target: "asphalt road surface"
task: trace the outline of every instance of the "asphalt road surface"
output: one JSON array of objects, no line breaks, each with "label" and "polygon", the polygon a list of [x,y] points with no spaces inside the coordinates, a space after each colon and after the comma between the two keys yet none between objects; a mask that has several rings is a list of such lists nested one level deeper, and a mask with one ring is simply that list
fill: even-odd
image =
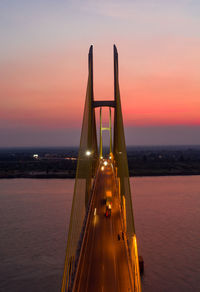
[{"label": "asphalt road surface", "polygon": [[[94,198],[92,206],[92,211],[90,215],[85,237],[83,244],[83,250],[77,272],[73,291],[94,292],[105,292],[132,291],[131,280],[126,249],[124,241],[122,237],[122,229],[120,207],[118,196],[116,191],[116,187],[112,165],[109,162],[108,165],[101,167],[97,175],[96,184],[94,192]],[[105,201],[107,191],[112,192],[112,213],[110,217],[105,217],[105,212],[106,208]],[[96,215],[94,215],[95,211],[96,207]]]}]

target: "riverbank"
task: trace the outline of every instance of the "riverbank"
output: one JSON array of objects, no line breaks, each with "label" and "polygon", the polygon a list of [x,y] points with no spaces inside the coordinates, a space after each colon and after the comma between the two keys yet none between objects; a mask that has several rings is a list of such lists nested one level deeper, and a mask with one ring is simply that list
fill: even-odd
[{"label": "riverbank", "polygon": [[[33,173],[12,173],[0,174],[0,179],[14,179],[18,178],[37,179],[74,179],[75,177],[75,173],[64,173],[66,172],[60,173],[48,173],[48,174],[44,172],[37,172]],[[188,171],[182,172],[184,171],[172,170],[168,171],[162,169],[162,170],[155,172],[154,171],[150,172],[134,172],[134,170],[130,171],[129,177],[147,177],[166,176],[183,176],[200,175],[200,171]]]},{"label": "riverbank", "polygon": [[[48,179],[57,178],[59,179],[66,178],[75,179],[78,153],[78,148],[28,148],[22,149],[0,149],[0,179],[15,178],[41,178]],[[200,175],[200,146],[179,146],[163,147],[127,147],[127,152],[129,168],[129,173],[130,177],[161,176],[193,175]],[[108,150],[104,149],[104,153],[108,153]]]}]

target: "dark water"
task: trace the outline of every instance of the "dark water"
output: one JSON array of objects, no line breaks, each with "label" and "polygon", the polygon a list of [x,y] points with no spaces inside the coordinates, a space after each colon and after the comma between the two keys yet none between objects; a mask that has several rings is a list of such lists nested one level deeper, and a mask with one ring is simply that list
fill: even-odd
[{"label": "dark water", "polygon": [[[34,292],[41,291],[55,292],[60,290],[65,252],[65,245],[69,220],[74,180],[43,180],[16,179],[12,180],[0,180],[0,291]],[[139,249],[139,253],[143,256],[145,263],[145,271],[142,281],[143,291],[152,292],[184,291],[199,292],[200,288],[200,176],[191,176],[187,177],[171,177],[131,178],[131,185],[133,197],[135,223]]]}]

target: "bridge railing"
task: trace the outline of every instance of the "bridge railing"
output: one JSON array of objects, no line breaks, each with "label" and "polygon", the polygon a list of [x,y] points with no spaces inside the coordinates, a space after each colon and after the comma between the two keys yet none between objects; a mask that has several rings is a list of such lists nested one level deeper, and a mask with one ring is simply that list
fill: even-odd
[{"label": "bridge railing", "polygon": [[69,279],[65,290],[67,292],[71,292],[73,291],[74,283],[76,279],[76,272],[77,272],[80,260],[80,257],[83,249],[83,245],[85,237],[85,232],[89,223],[89,219],[92,208],[94,197],[94,192],[96,184],[96,180],[99,169],[99,165],[98,167],[96,176],[94,178],[92,185],[90,200],[89,200],[85,215],[79,240],[77,247],[75,258],[73,265],[73,266],[69,275]]},{"label": "bridge railing", "polygon": [[130,239],[127,235],[126,228],[126,213],[125,206],[126,206],[125,202],[123,202],[126,198],[122,195],[121,197],[120,190],[120,179],[117,175],[117,168],[115,164],[115,162],[113,162],[113,166],[114,174],[115,178],[116,190],[118,194],[121,205],[120,214],[121,212],[122,227],[124,234],[124,240],[126,248],[129,267],[130,276],[133,287],[133,291],[136,292],[141,292],[141,286],[140,273],[139,266],[138,253],[136,235],[134,234]]}]

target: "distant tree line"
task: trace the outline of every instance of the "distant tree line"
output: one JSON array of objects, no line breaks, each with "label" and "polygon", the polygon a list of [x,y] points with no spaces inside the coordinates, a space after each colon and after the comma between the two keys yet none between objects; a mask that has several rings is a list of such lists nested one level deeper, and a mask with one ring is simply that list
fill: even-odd
[{"label": "distant tree line", "polygon": [[[55,148],[51,149],[26,149],[0,150],[0,178],[25,177],[54,178],[71,178],[75,177],[78,152],[77,148]],[[127,150],[129,169],[130,176],[180,175],[185,175],[200,174],[200,147],[180,147],[128,147]],[[38,160],[32,156],[36,153],[38,154]]]}]

